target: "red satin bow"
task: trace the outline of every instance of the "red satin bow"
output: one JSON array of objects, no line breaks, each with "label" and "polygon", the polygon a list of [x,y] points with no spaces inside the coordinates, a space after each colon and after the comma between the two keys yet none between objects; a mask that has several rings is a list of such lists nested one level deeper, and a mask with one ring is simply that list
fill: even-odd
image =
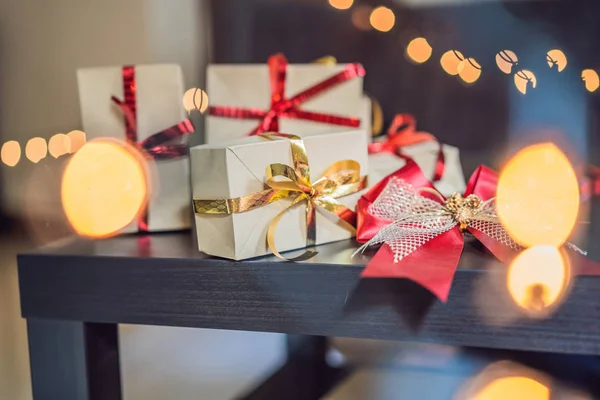
[{"label": "red satin bow", "polygon": [[[154,159],[160,160],[177,158],[188,154],[188,148],[187,144],[167,144],[168,142],[194,132],[194,127],[189,119],[185,119],[179,123],[155,134],[138,143],[136,89],[135,66],[124,66],[122,70],[124,102],[112,95],[111,100],[120,107],[124,115],[127,142],[140,149],[145,156]],[[148,231],[148,213],[146,208],[138,219],[138,230],[144,232]]]},{"label": "red satin bow", "polygon": [[[369,278],[404,278],[412,280],[426,288],[443,302],[447,300],[464,244],[463,234],[458,225],[428,241],[410,254],[399,261],[395,263],[393,253],[387,244],[383,244],[364,269],[361,276]],[[375,202],[392,178],[399,178],[409,183],[416,189],[434,187],[425,177],[415,162],[409,161],[404,167],[390,175],[373,187],[359,199],[357,206],[357,241],[366,242],[372,238],[384,227],[394,221],[379,218],[368,212],[369,206]],[[474,194],[484,201],[495,197],[498,176],[496,172],[484,166],[480,166],[470,178],[464,196]],[[518,253],[512,248],[468,225],[467,230],[472,234],[502,262],[509,263]],[[569,252],[573,275],[600,275],[600,265],[576,252]]]},{"label": "red satin bow", "polygon": [[[401,152],[403,147],[431,141],[437,142],[435,136],[426,132],[416,131],[416,120],[411,114],[398,114],[395,117],[386,134],[386,140],[369,144],[368,149],[370,154],[385,152],[394,154],[408,161],[413,159],[411,157]],[[443,176],[445,168],[445,160],[442,146],[440,143],[432,182],[437,182],[441,180]]]},{"label": "red satin bow", "polygon": [[360,123],[359,119],[319,113],[302,110],[298,108],[301,104],[340,84],[356,77],[361,77],[365,75],[365,71],[361,65],[355,63],[346,65],[343,71],[317,84],[312,86],[290,98],[285,98],[285,85],[288,62],[283,54],[279,53],[270,57],[268,61],[271,91],[271,102],[269,110],[222,106],[209,106],[209,115],[219,117],[242,119],[256,119],[261,121],[247,136],[251,136],[271,131],[279,131],[279,117],[314,121],[329,124],[359,128]]}]

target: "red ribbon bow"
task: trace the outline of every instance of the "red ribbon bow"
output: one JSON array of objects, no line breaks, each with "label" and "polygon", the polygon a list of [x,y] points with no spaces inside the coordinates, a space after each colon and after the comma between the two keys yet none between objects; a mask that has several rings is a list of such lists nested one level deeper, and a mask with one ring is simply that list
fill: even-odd
[{"label": "red ribbon bow", "polygon": [[[153,158],[158,160],[171,159],[187,155],[188,153],[188,148],[187,144],[166,144],[183,136],[194,132],[194,127],[189,119],[185,119],[179,123],[155,134],[138,143],[136,89],[135,66],[123,66],[122,71],[124,98],[124,102],[112,95],[111,100],[120,107],[124,115],[127,142],[141,150],[146,157]],[[146,208],[138,219],[138,230],[144,232],[148,231],[148,212]]]},{"label": "red ribbon bow", "polygon": [[411,157],[401,152],[403,147],[431,141],[438,142],[439,148],[432,182],[437,182],[442,179],[445,169],[445,160],[442,146],[432,134],[416,130],[416,119],[410,114],[397,114],[394,119],[388,130],[384,141],[371,143],[367,148],[370,154],[385,152],[394,154],[402,158],[407,161],[412,161]]},{"label": "red ribbon bow", "polygon": [[[454,223],[450,229],[440,229],[435,235],[423,236],[424,224],[407,222],[405,226],[412,230],[405,236],[401,236],[401,244],[406,246],[420,234],[423,240],[408,251],[406,256],[399,259],[388,243],[384,242],[362,273],[362,277],[387,278],[404,278],[413,280],[427,289],[445,303],[448,297],[464,244],[463,234],[459,225]],[[415,162],[409,161],[404,167],[382,180],[359,199],[357,206],[357,241],[366,242],[374,238],[382,229],[390,226],[396,221],[379,217],[370,212],[370,207],[382,197],[389,196],[388,185],[394,179],[408,184],[429,201],[437,201],[441,207],[443,200],[429,197],[427,191],[434,189]],[[499,223],[491,223],[486,228],[485,223],[466,224],[464,228],[474,236],[501,261],[507,263],[511,261],[521,248],[508,236]],[[470,178],[464,196],[465,200],[471,194],[475,195],[483,202],[494,198],[498,179],[497,172],[481,165]],[[570,254],[573,274],[598,275],[600,270],[597,264],[573,250]],[[396,206],[403,201],[398,198],[389,198],[388,207]]]},{"label": "red ribbon bow", "polygon": [[270,57],[268,61],[271,91],[271,107],[267,110],[248,108],[221,106],[209,106],[209,115],[219,117],[242,119],[253,119],[260,120],[259,124],[245,136],[251,136],[272,131],[279,132],[279,117],[305,120],[357,128],[360,124],[360,119],[319,113],[301,110],[299,106],[303,103],[338,85],[356,77],[362,77],[366,73],[360,64],[354,63],[346,65],[342,71],[327,79],[310,87],[288,99],[285,95],[285,85],[288,62],[283,54],[279,53]]}]

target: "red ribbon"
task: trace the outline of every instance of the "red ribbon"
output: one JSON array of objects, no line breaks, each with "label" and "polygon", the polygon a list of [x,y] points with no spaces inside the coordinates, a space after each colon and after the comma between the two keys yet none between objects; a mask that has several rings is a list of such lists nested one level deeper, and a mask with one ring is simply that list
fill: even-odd
[{"label": "red ribbon", "polygon": [[310,87],[290,98],[285,98],[285,85],[288,62],[283,54],[279,53],[269,57],[268,64],[270,77],[271,97],[271,102],[269,110],[221,106],[209,106],[209,115],[213,116],[240,119],[253,119],[260,120],[259,124],[245,136],[251,136],[271,131],[279,132],[279,117],[304,120],[357,128],[361,125],[359,118],[353,118],[305,111],[298,108],[301,104],[321,94],[326,91],[351,79],[364,76],[365,72],[362,66],[356,63],[346,65],[342,71],[327,79]]},{"label": "red ribbon", "polygon": [[442,146],[432,134],[416,130],[416,120],[411,114],[398,114],[395,117],[386,134],[386,140],[369,144],[368,149],[370,154],[385,152],[394,154],[408,161],[413,159],[411,157],[401,152],[403,147],[421,143],[433,141],[439,143],[439,148],[432,182],[437,182],[442,179],[445,169],[445,160]]},{"label": "red ribbon", "polygon": [[[190,120],[186,119],[177,124],[150,136],[138,144],[136,87],[135,70],[135,66],[123,66],[122,70],[124,102],[112,95],[111,100],[120,107],[124,115],[126,131],[126,139],[128,143],[140,149],[146,157],[160,160],[177,158],[188,154],[188,149],[187,144],[167,144],[167,142],[180,138],[183,136],[194,132],[194,127]],[[138,230],[144,232],[148,232],[148,213],[147,206],[138,219]]]},{"label": "red ribbon", "polygon": [[[394,262],[393,253],[387,244],[383,244],[362,272],[362,277],[377,278],[404,278],[412,280],[423,286],[445,303],[448,297],[464,244],[463,234],[458,225],[432,239],[398,262]],[[374,216],[367,211],[370,205],[376,200],[392,177],[400,178],[408,182],[415,188],[434,188],[414,161],[409,161],[404,167],[382,180],[359,199],[357,206],[357,241],[366,243],[384,226],[392,222]],[[464,196],[475,194],[484,201],[495,197],[498,176],[496,172],[484,166],[480,166],[470,178]],[[472,234],[502,262],[509,263],[518,253],[509,247],[487,235],[471,227],[466,228]],[[600,275],[600,265],[575,252],[570,252],[573,275]]]}]

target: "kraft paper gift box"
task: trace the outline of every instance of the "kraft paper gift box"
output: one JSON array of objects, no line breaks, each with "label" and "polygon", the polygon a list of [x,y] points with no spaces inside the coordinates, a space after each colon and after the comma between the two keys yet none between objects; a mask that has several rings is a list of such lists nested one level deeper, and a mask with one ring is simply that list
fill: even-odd
[{"label": "kraft paper gift box", "polygon": [[[194,199],[205,200],[238,198],[265,190],[266,169],[270,164],[277,163],[293,166],[290,141],[286,139],[269,140],[255,136],[224,144],[201,145],[191,148],[192,188]],[[270,254],[266,241],[268,226],[277,215],[291,205],[293,198],[285,198],[246,212],[225,215],[195,214],[196,227],[199,249],[208,254],[238,260]],[[367,176],[367,135],[364,131],[355,130],[328,134],[311,136],[303,138],[309,163],[311,182],[316,181],[334,161],[354,160],[360,163],[360,176]],[[289,209],[279,222],[275,231],[275,247],[280,252],[306,247],[307,236],[306,217],[306,200],[302,200],[299,204]],[[317,206],[316,217],[316,245],[350,238],[355,235],[334,215]],[[362,192],[358,191],[336,199],[354,212],[356,203]]]},{"label": "kraft paper gift box", "polygon": [[[442,145],[442,149],[444,154],[445,167],[444,172],[440,181],[434,183],[435,187],[443,194],[447,196],[456,192],[463,193],[466,188],[466,184],[459,156],[459,152],[458,148],[447,145]],[[431,141],[402,147],[402,154],[412,158],[419,166],[427,178],[432,181],[435,173],[435,168],[439,150],[439,143]],[[369,184],[372,186],[390,174],[396,171],[405,165],[406,160],[392,153],[386,152],[382,152],[369,155]]]},{"label": "kraft paper gift box", "polygon": [[[206,143],[228,142],[248,135],[261,121],[257,119],[248,119],[214,116],[213,107],[230,107],[269,111],[272,99],[269,66],[265,64],[251,65],[222,65],[214,64],[207,67],[207,90],[210,100],[210,107],[206,117],[205,133]],[[324,91],[299,105],[299,110],[345,117],[365,118],[365,101],[363,97],[363,76],[357,76]],[[343,64],[332,65],[318,64],[289,64],[286,71],[284,96],[289,98],[341,72],[347,67]],[[328,133],[348,131],[351,127],[282,116],[279,120],[278,129],[267,130],[291,133],[303,136],[319,133]],[[361,121],[359,129],[370,129],[370,121]]]},{"label": "kraft paper gift box", "polygon": [[[129,93],[136,107],[137,131],[137,144],[159,132],[184,122],[188,124],[182,102],[184,87],[181,69],[178,65],[164,64],[162,65],[137,65],[133,67],[134,89],[126,87],[124,76],[126,68],[121,66],[78,69],[77,74],[83,129],[89,139],[112,137],[125,141],[127,136],[124,113],[111,99],[111,95],[125,101],[125,92]],[[191,214],[189,176],[189,159],[187,155],[168,159],[156,160],[156,175],[153,179],[147,212],[148,231],[164,231],[184,229],[191,227]],[[138,223],[135,221],[122,231],[133,232],[138,231]],[[185,125],[191,129],[191,125]]]}]

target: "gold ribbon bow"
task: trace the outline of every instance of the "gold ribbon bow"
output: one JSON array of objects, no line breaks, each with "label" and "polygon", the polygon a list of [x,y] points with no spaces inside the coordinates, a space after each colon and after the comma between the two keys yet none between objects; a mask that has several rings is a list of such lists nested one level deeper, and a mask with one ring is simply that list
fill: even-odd
[{"label": "gold ribbon bow", "polygon": [[[353,211],[337,201],[336,199],[356,192],[364,188],[366,183],[366,178],[360,176],[360,164],[353,160],[344,160],[338,161],[329,166],[319,179],[311,183],[309,162],[303,140],[298,136],[281,133],[266,133],[259,136],[269,139],[274,139],[278,137],[290,139],[292,153],[293,167],[280,163],[270,164],[266,170],[266,184],[269,189],[238,198],[215,200],[204,200],[194,199],[194,211],[198,214],[231,214],[249,211],[285,198],[295,197],[290,205],[281,212],[270,222],[267,233],[267,243],[270,250],[279,258],[288,260],[277,251],[275,244],[275,231],[278,223],[288,210],[306,199],[307,246],[314,246],[316,239],[316,208],[320,207],[340,218],[346,228],[354,231],[356,215]],[[318,253],[312,251],[307,251],[301,255],[289,260],[294,261],[307,260]]]}]

